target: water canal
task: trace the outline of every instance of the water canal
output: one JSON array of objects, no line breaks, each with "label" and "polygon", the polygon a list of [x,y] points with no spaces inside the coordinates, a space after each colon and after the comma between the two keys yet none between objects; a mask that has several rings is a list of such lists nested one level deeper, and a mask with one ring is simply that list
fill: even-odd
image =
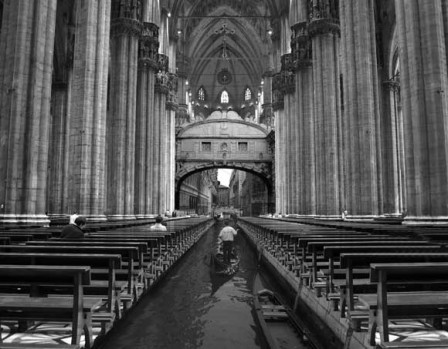
[{"label": "water canal", "polygon": [[[194,348],[235,349],[239,348],[252,349],[265,347],[262,336],[257,327],[253,310],[252,284],[257,271],[257,259],[255,253],[244,238],[240,235],[236,241],[241,259],[239,271],[230,278],[217,277],[210,273],[210,256],[222,224],[216,223],[170,272],[164,280],[147,295],[141,299],[138,305],[110,331],[100,345],[100,349],[187,349]],[[263,273],[263,286],[276,291],[275,283],[267,275]]]}]

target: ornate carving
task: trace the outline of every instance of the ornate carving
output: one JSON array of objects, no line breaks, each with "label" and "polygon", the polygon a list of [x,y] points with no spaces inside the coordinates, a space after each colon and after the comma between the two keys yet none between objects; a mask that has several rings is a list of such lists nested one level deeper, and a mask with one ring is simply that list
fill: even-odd
[{"label": "ornate carving", "polygon": [[168,73],[168,86],[169,92],[167,98],[166,104],[166,108],[169,110],[177,110],[178,106],[177,97],[178,83],[178,79],[177,75],[172,73]]},{"label": "ornate carving", "polygon": [[292,61],[293,69],[296,70],[309,67],[312,65],[312,46],[310,37],[308,33],[308,23],[306,22],[296,23],[292,28],[291,44],[292,54]]},{"label": "ornate carving", "polygon": [[282,90],[282,80],[281,73],[277,73],[273,75],[272,82],[272,96],[273,104],[272,102],[273,109],[274,111],[279,110],[284,108],[284,94]]},{"label": "ornate carving", "polygon": [[339,16],[339,0],[308,0],[308,7],[309,21],[308,31],[310,36],[324,35],[330,33],[340,35]]},{"label": "ornate carving", "polygon": [[159,69],[160,70],[167,72],[168,70],[169,62],[169,58],[167,55],[158,53],[157,56],[157,61]]},{"label": "ornate carving", "polygon": [[158,70],[158,64],[157,57],[159,46],[158,35],[159,37],[159,30],[158,26],[153,23],[144,22],[143,25],[141,34],[140,38],[139,49],[139,68],[151,68],[154,70]]},{"label": "ornate carving", "polygon": [[137,20],[130,18],[118,18],[111,21],[111,36],[114,37],[123,35],[126,36],[140,36],[142,29],[142,23]]},{"label": "ornate carving", "polygon": [[186,78],[188,77],[188,73],[190,66],[190,60],[187,56],[178,53],[176,57],[177,69],[177,74],[179,78]]},{"label": "ornate carving", "polygon": [[139,21],[141,20],[142,6],[142,0],[114,0],[112,3],[112,19],[121,18],[127,18]]},{"label": "ornate carving", "polygon": [[273,108],[271,103],[267,103],[262,105],[263,111],[260,116],[260,123],[272,128],[274,127],[274,117]]},{"label": "ornate carving", "polygon": [[166,94],[170,93],[169,92],[168,82],[169,80],[168,74],[165,71],[159,70],[157,74],[156,72],[155,79],[156,77],[155,86],[155,91],[159,93]]},{"label": "ornate carving", "polygon": [[188,110],[186,105],[180,105],[177,109],[175,115],[175,121],[176,127],[179,127],[186,123],[189,123],[190,121],[190,115],[188,114]]}]

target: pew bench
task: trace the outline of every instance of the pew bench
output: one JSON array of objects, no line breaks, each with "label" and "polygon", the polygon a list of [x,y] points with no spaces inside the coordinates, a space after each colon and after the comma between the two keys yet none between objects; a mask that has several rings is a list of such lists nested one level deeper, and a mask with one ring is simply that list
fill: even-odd
[{"label": "pew bench", "polygon": [[[14,284],[31,287],[30,295],[18,294],[2,294],[0,298],[0,321],[14,321],[23,322],[32,321],[55,322],[71,322],[72,326],[71,344],[80,346],[81,334],[85,333],[85,348],[90,348],[92,344],[92,314],[97,307],[101,306],[102,298],[84,298],[83,287],[90,284],[90,266],[68,266],[4,265],[0,265],[0,285],[5,284],[9,285]],[[43,286],[48,284],[72,287],[73,291],[72,297],[64,296],[34,296],[32,286]]]},{"label": "pew bench", "polygon": [[[430,319],[441,319],[448,316],[448,290],[438,291],[404,292],[388,292],[388,283],[393,282],[398,283],[402,281],[409,283],[425,283],[429,285],[447,284],[448,280],[448,262],[441,262],[439,263],[375,263],[371,264],[370,282],[377,284],[377,294],[362,294],[358,296],[360,302],[365,308],[368,313],[369,324],[368,327],[368,337],[370,345],[375,345],[375,334],[378,329],[383,348],[387,348],[389,341],[389,319],[415,319],[419,318]],[[415,343],[419,344],[418,348],[428,348],[424,345],[431,345],[431,342],[420,341]],[[406,341],[401,348],[408,348]],[[360,311],[355,311],[353,315],[357,315]],[[394,343],[395,347],[400,344]]]}]

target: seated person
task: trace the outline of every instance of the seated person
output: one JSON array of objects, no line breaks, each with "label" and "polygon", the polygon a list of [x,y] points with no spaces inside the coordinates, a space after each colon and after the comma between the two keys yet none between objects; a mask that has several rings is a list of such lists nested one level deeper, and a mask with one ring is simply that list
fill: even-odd
[{"label": "seated person", "polygon": [[66,225],[62,230],[61,237],[61,239],[83,239],[84,237],[84,233],[82,229],[86,224],[86,218],[81,216],[78,216],[74,221],[74,222],[75,223]]},{"label": "seated person", "polygon": [[159,216],[156,217],[156,223],[150,227],[150,231],[167,231],[167,230],[166,226],[162,223],[163,221],[163,217],[159,215]]}]

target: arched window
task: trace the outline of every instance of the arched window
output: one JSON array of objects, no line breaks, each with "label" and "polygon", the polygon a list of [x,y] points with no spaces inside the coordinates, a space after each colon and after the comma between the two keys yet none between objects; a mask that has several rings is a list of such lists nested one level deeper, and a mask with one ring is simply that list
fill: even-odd
[{"label": "arched window", "polygon": [[244,95],[244,100],[247,101],[251,100],[252,96],[252,93],[250,89],[249,88],[248,86],[245,90]]},{"label": "arched window", "polygon": [[197,96],[198,100],[203,101],[205,101],[206,97],[205,90],[203,87],[200,87],[198,91]]},{"label": "arched window", "polygon": [[221,103],[225,104],[229,103],[229,97],[228,92],[224,90],[221,94]]}]

